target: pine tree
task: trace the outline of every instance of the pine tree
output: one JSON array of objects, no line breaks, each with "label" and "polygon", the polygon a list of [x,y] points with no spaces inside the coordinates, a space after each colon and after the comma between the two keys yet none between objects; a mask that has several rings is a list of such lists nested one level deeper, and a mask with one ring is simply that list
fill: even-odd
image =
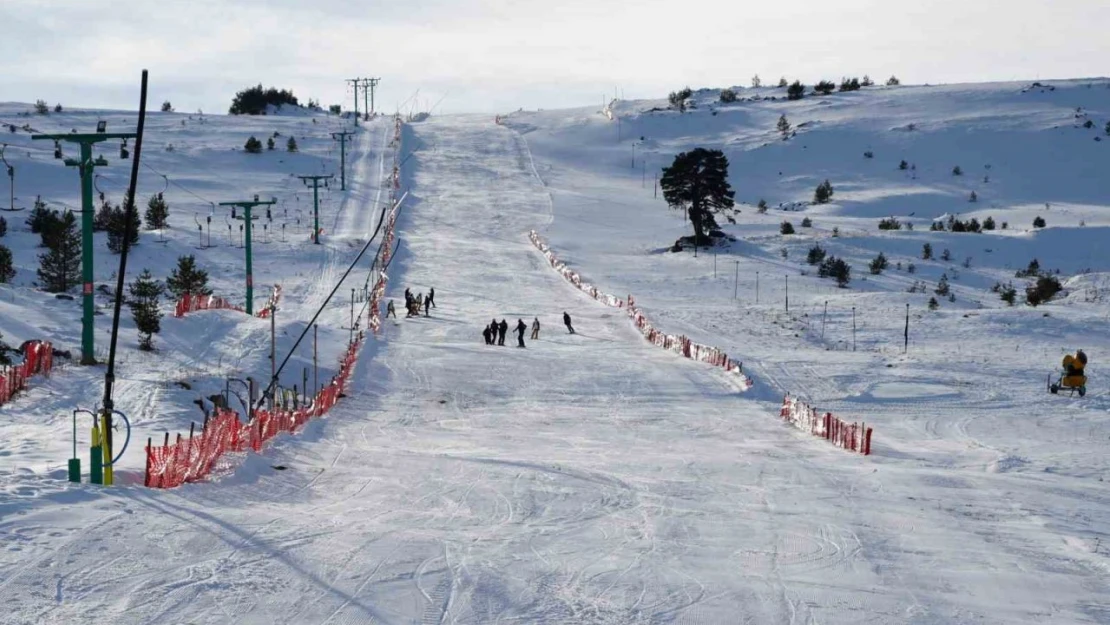
[{"label": "pine tree", "polygon": [[1033,222],[1034,228],[1042,228],[1046,226],[1046,221],[1040,216],[1036,216]]},{"label": "pine tree", "polygon": [[931,297],[928,303],[928,309],[934,311],[939,308],[939,303],[935,297]]},{"label": "pine tree", "polygon": [[46,253],[39,256],[40,264],[38,275],[44,289],[48,292],[58,293],[67,291],[78,284],[81,278],[81,236],[77,228],[75,215],[68,211],[60,220],[60,227],[57,235],[51,238],[51,245]]},{"label": "pine tree", "polygon": [[0,216],[0,237],[4,237],[7,232],[7,220]]},{"label": "pine tree", "polygon": [[39,226],[39,232],[41,239],[40,247],[49,249],[55,247],[56,242],[63,229],[63,216],[54,210],[49,210],[44,215]]},{"label": "pine tree", "polygon": [[950,290],[947,273],[944,273],[939,280],[936,287],[934,292],[938,295],[943,296],[947,296],[950,292]]},{"label": "pine tree", "polygon": [[908,169],[908,165],[907,161],[903,160],[901,160],[899,165],[899,169],[902,170],[906,170]]},{"label": "pine tree", "polygon": [[768,206],[765,200],[761,198],[757,205],[757,213],[761,214],[765,214],[767,212]]},{"label": "pine tree", "polygon": [[863,87],[868,87],[873,85],[874,83],[869,76],[865,74],[860,84]]},{"label": "pine tree", "polygon": [[127,300],[140,335],[139,344],[140,349],[146,351],[153,351],[153,334],[160,332],[160,320],[162,316],[159,307],[159,299],[164,290],[163,285],[154,279],[149,270],[144,269],[140,276],[129,285],[130,298]]},{"label": "pine tree", "polygon": [[807,228],[812,227],[812,220],[807,216],[803,218],[801,222],[801,226]]},{"label": "pine tree", "polygon": [[719,98],[722,103],[732,103],[737,100],[737,96],[735,92],[731,89],[726,88],[721,91]]},{"label": "pine tree", "polygon": [[932,258],[933,252],[931,244],[925,243],[922,250],[922,259],[928,260]]},{"label": "pine tree", "polygon": [[275,138],[271,137],[267,139],[267,151],[271,151],[275,149],[275,144],[274,139]]},{"label": "pine tree", "polygon": [[49,219],[51,211],[41,199],[41,197],[37,197],[25,223],[30,229],[33,234],[40,234],[45,220]]},{"label": "pine tree", "polygon": [[10,283],[16,272],[13,266],[13,257],[10,249],[4,245],[0,245],[0,283]]},{"label": "pine tree", "polygon": [[784,114],[782,114],[779,119],[776,126],[778,131],[785,137],[789,132],[791,128],[791,125]]},{"label": "pine tree", "polygon": [[808,250],[807,257],[807,263],[811,265],[818,265],[826,258],[826,250],[822,248],[817,244],[816,244]]},{"label": "pine tree", "polygon": [[946,262],[951,260],[951,254],[948,248],[946,248],[942,251],[940,259]]},{"label": "pine tree", "polygon": [[953,168],[952,173],[955,176],[959,176],[963,173],[961,168],[958,165]]},{"label": "pine tree", "polygon": [[165,201],[162,192],[150,197],[145,215],[146,227],[149,229],[162,229],[167,226],[168,212],[168,206]]},{"label": "pine tree", "polygon": [[169,100],[163,102],[161,109],[162,112],[173,112],[174,108]]},{"label": "pine tree", "polygon": [[249,153],[256,154],[262,152],[262,145],[260,141],[255,137],[251,136],[246,142],[244,146],[244,150]]},{"label": "pine tree", "polygon": [[[788,84],[786,78],[784,77],[780,77],[780,80],[777,85],[778,88],[787,88]],[[1108,124],[1108,128],[1110,128],[1110,124]],[[1108,130],[1108,134],[1110,134],[1110,130]]]},{"label": "pine tree", "polygon": [[827,178],[823,183],[819,184],[816,189],[814,198],[816,203],[821,204],[828,203],[833,195],[835,190]]},{"label": "pine tree", "polygon": [[803,98],[805,93],[805,86],[800,83],[800,81],[796,80],[789,86],[787,91],[789,100],[798,100]]},{"label": "pine tree", "polygon": [[973,202],[971,203],[977,202],[977,195],[975,191],[971,191],[969,197],[969,202]]},{"label": "pine tree", "polygon": [[[140,231],[142,224],[138,214],[129,198],[125,198],[124,205],[115,207],[112,211],[107,228],[107,248],[114,253],[122,252],[124,238],[130,232],[130,246],[138,243]],[[131,204],[131,211],[126,209]]]},{"label": "pine tree", "polygon": [[287,142],[287,152],[294,153],[298,151],[298,147],[294,137],[290,136]]},{"label": "pine tree", "polygon": [[834,256],[827,256],[819,267],[818,272],[819,277],[831,277],[835,279],[839,287],[844,288],[850,281],[851,267],[843,260]]},{"label": "pine tree", "polygon": [[695,232],[695,243],[701,245],[707,231],[716,228],[714,214],[733,209],[735,194],[728,181],[728,160],[722,151],[697,148],[676,156],[671,166],[664,168],[660,184],[667,202],[671,208],[687,211]]},{"label": "pine tree", "polygon": [[104,200],[94,216],[93,225],[93,232],[99,232],[107,230],[112,219],[114,208],[110,201]]},{"label": "pine tree", "polygon": [[888,86],[898,86],[900,85],[900,81],[897,77],[892,75],[887,81],[886,84]]},{"label": "pine tree", "polygon": [[208,276],[207,272],[196,267],[194,255],[179,256],[177,266],[172,272],[171,276],[167,279],[166,286],[175,299],[179,299],[187,293],[193,295],[209,295],[213,292],[207,287]]},{"label": "pine tree", "polygon": [[783,235],[790,235],[795,234],[795,230],[792,224],[788,221],[784,221],[780,226],[780,233]]},{"label": "pine tree", "polygon": [[814,86],[814,91],[823,95],[828,95],[837,87],[833,82],[829,81],[822,80]]},{"label": "pine tree", "polygon": [[988,216],[982,223],[982,230],[994,230],[996,226],[995,222],[992,217]]},{"label": "pine tree", "polygon": [[751,80],[751,84],[752,88],[760,88],[762,85],[761,80],[758,74],[755,74]]},{"label": "pine tree", "polygon": [[872,260],[869,265],[870,274],[879,275],[887,268],[889,264],[887,259],[881,251],[877,257]]}]

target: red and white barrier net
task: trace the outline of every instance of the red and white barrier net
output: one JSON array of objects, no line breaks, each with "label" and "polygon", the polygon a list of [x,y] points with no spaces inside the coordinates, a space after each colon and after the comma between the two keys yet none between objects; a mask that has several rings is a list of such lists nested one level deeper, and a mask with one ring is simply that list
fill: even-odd
[{"label": "red and white barrier net", "polygon": [[19,392],[26,389],[28,380],[35,375],[49,376],[53,365],[53,351],[51,343],[40,341],[29,341],[24,344],[24,359],[22,363],[10,365],[0,365],[0,405],[8,402]]},{"label": "red and white barrier net", "polygon": [[171,444],[168,432],[162,445],[156,447],[148,439],[145,479],[145,486],[156,488],[171,488],[208,477],[215,468],[218,460],[226,453],[251,451],[260,452],[265,444],[282,432],[295,432],[310,419],[327,413],[344,393],[364,338],[361,332],[357,339],[349,345],[340,363],[339,373],[314,395],[310,404],[293,409],[256,410],[248,421],[243,422],[237,412],[226,409],[218,409],[205,421],[198,436],[192,427],[187,438],[179,434]]},{"label": "red and white barrier net", "polygon": [[[211,310],[224,309],[245,312],[244,308],[222,297],[209,295],[194,295],[186,293],[175,305],[174,317],[179,318],[184,317],[186,314],[202,310]],[[254,315],[260,318],[268,318],[272,307],[276,307],[280,300],[282,292],[281,285],[275,285],[265,306]]]},{"label": "red and white barrier net", "polygon": [[871,449],[872,428],[868,428],[865,423],[848,423],[834,416],[829,412],[821,413],[815,408],[799,400],[785,396],[780,414],[782,418],[801,430],[806,431],[817,437],[824,438],[839,447],[866,455],[870,455]]},{"label": "red and white barrier net", "polygon": [[727,372],[737,376],[745,390],[752,386],[752,381],[742,372],[742,364],[733,360],[721,349],[711,346],[697,343],[683,335],[668,335],[654,328],[644,313],[635,306],[635,302],[631,294],[625,300],[601,291],[595,286],[583,281],[578,273],[568,267],[565,262],[558,259],[536,231],[532,230],[528,235],[533,244],[547,259],[551,267],[561,274],[565,279],[580,290],[605,305],[626,310],[629,316],[646,340],[659,347],[666,349],[684,357],[722,368]]}]

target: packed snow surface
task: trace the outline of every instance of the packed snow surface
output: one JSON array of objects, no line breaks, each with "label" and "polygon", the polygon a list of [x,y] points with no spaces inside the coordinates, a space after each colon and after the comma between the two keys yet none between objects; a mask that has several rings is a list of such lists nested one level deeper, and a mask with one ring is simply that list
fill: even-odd
[{"label": "packed snow surface", "polygon": [[[347,397],[326,417],[256,455],[234,456],[211,482],[158,492],[136,485],[144,461],[137,441],[122,462],[122,486],[103,488],[65,483],[72,409],[95,403],[100,369],[67,368],[0,410],[0,621],[18,623],[1007,623],[1110,623],[1106,396],[1098,373],[1108,341],[1099,232],[1108,225],[1105,177],[1090,175],[1110,147],[1073,121],[1078,105],[1101,125],[1110,114],[1110,89],[1079,80],[1045,94],[1011,85],[866,90],[788,103],[761,98],[710,109],[711,93],[688,113],[646,111],[661,102],[615,103],[621,127],[595,109],[513,113],[497,125],[491,117],[435,118],[406,126],[400,151],[405,199],[389,297],[436,288],[436,306],[426,318],[391,320],[364,351]],[[217,310],[164,321],[157,355],[126,360],[120,395],[141,439],[187,428],[200,413],[190,400],[222,390],[223,378],[268,373],[269,322]],[[153,126],[182,143],[175,152],[152,151],[152,165],[204,196],[270,194],[292,174],[335,169],[325,138],[339,120],[211,118],[186,141],[177,115]],[[351,192],[329,188],[324,245],[312,247],[304,230],[284,244],[256,245],[256,284],[283,284],[278,353],[289,346],[375,226],[391,152],[388,119],[359,130],[350,159]],[[666,251],[689,227],[653,193],[654,173],[678,152],[697,146],[725,148],[742,213],[723,229],[738,240],[698,255]],[[621,311],[597,304],[553,272],[525,235],[535,227],[569,265],[610,293],[631,293],[659,328],[719,346],[744,363],[756,386],[742,395],[720,369],[676,357],[644,342]],[[41,336],[75,348],[77,303],[54,300],[18,280],[0,296],[0,329],[10,342]],[[785,392],[876,428],[873,456],[854,455],[792,428],[777,417]],[[987,289],[1035,257],[1066,279],[1066,297],[1042,307],[1008,306]],[[210,207],[183,196],[167,251],[145,233],[137,266],[159,262],[160,276],[195,240],[191,213]],[[1085,399],[1046,394],[1044,377],[1076,346],[1092,355],[1090,391]],[[320,362],[331,368],[348,335],[348,292],[365,281],[365,266],[340,291],[320,322]],[[248,134],[278,128],[298,135],[300,164],[233,154]],[[240,294],[242,250],[224,243],[197,253],[220,294]],[[838,289],[805,265],[805,251],[816,240],[854,265],[850,289]],[[982,235],[928,231],[929,219],[974,208],[1012,227]],[[537,316],[544,328],[526,348],[485,346],[480,331],[492,319],[531,323]],[[953,182],[950,168],[964,159],[979,181],[993,165],[978,205],[966,203],[969,180]],[[36,179],[76,191],[76,175],[38,155]],[[864,263],[879,251],[917,270],[868,275]],[[20,230],[16,256],[22,275],[33,275],[35,237]],[[945,271],[958,298],[931,312],[924,304]],[[837,189],[832,205],[806,206],[814,186],[828,177]],[[889,214],[916,223],[913,231],[878,232],[874,223]],[[952,262],[919,258],[923,242],[954,251]],[[773,124],[784,111],[800,132],[783,142]],[[290,384],[312,360],[302,345]],[[901,349],[907,303],[911,314],[909,351]],[[929,294],[905,292],[914,279],[929,281]],[[781,220],[793,219],[799,235],[778,235]],[[902,157],[916,162],[915,179],[896,167]],[[206,172],[196,164],[202,152],[219,161]],[[564,310],[574,318],[574,336],[561,327]],[[1049,220],[1045,231],[1028,226],[1037,213]],[[305,196],[289,193],[285,202],[304,209]],[[761,196],[772,206],[766,215],[753,209]]]}]

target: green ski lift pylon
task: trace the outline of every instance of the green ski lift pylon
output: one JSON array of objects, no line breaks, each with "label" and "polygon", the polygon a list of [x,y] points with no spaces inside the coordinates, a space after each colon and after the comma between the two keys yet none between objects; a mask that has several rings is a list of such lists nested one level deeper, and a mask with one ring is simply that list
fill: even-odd
[{"label": "green ski lift pylon", "polygon": [[[253,201],[221,202],[219,206],[232,206],[232,219],[242,219],[245,231],[246,293],[246,313],[253,315],[253,286],[252,263],[251,230],[252,220],[258,218],[251,215],[251,210],[257,206],[267,206],[276,204],[276,198],[266,201],[259,201],[257,193]],[[238,216],[235,211],[236,207],[243,209],[243,216]]]},{"label": "green ski lift pylon", "polygon": [[106,123],[102,121],[97,124],[97,133],[41,134],[32,136],[32,140],[47,140],[55,142],[55,158],[62,159],[61,141],[80,145],[80,157],[75,159],[64,159],[65,166],[78,168],[81,180],[82,200],[82,301],[83,305],[82,320],[82,351],[81,364],[86,365],[96,364],[95,352],[94,327],[95,299],[94,301],[93,232],[94,209],[93,202],[93,180],[95,168],[107,166],[108,162],[103,157],[93,158],[93,145],[109,140],[135,138],[137,133],[109,133],[105,131]]}]

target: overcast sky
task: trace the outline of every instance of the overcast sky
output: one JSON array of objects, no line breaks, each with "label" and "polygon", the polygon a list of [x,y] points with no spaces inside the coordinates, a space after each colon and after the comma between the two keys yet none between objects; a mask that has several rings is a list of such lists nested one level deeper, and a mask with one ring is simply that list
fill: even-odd
[{"label": "overcast sky", "polygon": [[0,101],[46,101],[70,106],[137,108],[140,69],[150,69],[150,99],[157,105],[168,98],[179,111],[225,112],[235,91],[257,83],[291,89],[300,98],[352,106],[343,78],[379,76],[378,110],[427,110],[438,103],[437,112],[486,112],[599,104],[615,91],[629,98],[660,97],[680,87],[747,85],[755,72],[768,82],[783,76],[805,82],[867,74],[878,81],[896,73],[906,84],[1100,76],[1109,73],[1110,41],[1103,32],[1110,21],[1110,0],[776,0],[760,2],[721,0],[0,0]]}]

